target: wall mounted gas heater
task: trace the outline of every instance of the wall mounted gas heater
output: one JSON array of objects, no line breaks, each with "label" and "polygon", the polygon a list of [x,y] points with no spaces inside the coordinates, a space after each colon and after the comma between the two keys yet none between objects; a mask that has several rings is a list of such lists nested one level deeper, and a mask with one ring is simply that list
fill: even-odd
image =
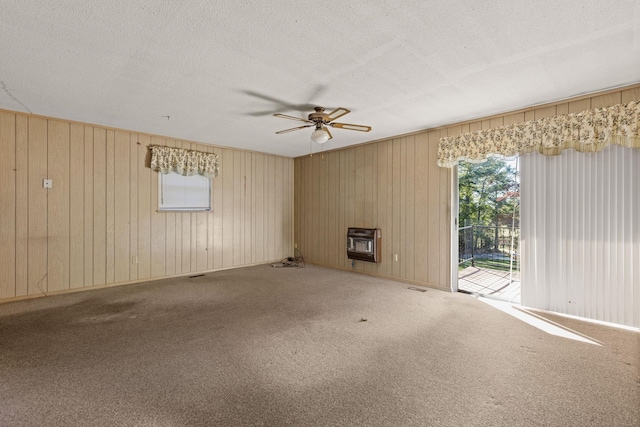
[{"label": "wall mounted gas heater", "polygon": [[378,263],[380,262],[380,252],[381,230],[377,229],[359,228],[348,228],[347,239],[347,254],[349,259]]}]

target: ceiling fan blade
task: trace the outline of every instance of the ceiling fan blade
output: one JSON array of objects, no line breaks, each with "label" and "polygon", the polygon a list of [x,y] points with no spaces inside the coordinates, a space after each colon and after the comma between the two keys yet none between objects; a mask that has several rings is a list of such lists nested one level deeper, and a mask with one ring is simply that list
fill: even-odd
[{"label": "ceiling fan blade", "polygon": [[306,125],[293,128],[275,132],[277,134],[281,134],[290,132],[309,127],[314,126],[314,124],[309,124],[311,125]]},{"label": "ceiling fan blade", "polygon": [[277,114],[273,114],[273,116],[287,119],[300,121],[312,123],[312,122],[307,119],[286,115],[285,114],[275,113]]},{"label": "ceiling fan blade", "polygon": [[[303,112],[312,110],[317,104],[294,104],[278,98],[272,96],[249,90],[243,90],[242,93],[267,102],[274,104],[274,111],[268,114],[272,114],[274,112],[285,110],[293,110]],[[318,95],[324,88],[323,86],[319,86],[315,93],[313,95],[314,97]],[[259,114],[251,114],[254,115],[258,115],[262,112],[256,112]]]},{"label": "ceiling fan blade", "polygon": [[329,123],[329,125],[336,128],[340,128],[349,130],[353,130],[365,132],[369,132],[372,128],[369,126],[351,124],[343,123]]},{"label": "ceiling fan blade", "polygon": [[329,136],[329,140],[333,138],[332,135],[327,127],[323,127],[323,130],[325,130]]},{"label": "ceiling fan blade", "polygon": [[332,121],[349,113],[350,113],[350,110],[340,107],[332,111],[333,112],[328,113],[327,118],[328,121]]}]

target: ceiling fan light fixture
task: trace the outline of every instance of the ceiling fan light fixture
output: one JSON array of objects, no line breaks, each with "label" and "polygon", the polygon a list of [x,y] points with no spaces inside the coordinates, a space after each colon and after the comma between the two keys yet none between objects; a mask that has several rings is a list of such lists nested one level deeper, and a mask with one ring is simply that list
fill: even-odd
[{"label": "ceiling fan light fixture", "polygon": [[329,140],[329,135],[325,128],[321,128],[317,128],[311,135],[311,140],[316,143],[319,144],[323,144]]}]

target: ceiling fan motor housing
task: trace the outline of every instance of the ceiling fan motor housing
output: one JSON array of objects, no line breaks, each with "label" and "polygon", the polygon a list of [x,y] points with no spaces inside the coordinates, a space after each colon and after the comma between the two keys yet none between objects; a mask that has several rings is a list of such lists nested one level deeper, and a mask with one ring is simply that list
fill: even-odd
[{"label": "ceiling fan motor housing", "polygon": [[324,108],[322,107],[315,107],[315,113],[312,113],[308,115],[308,120],[315,122],[316,124],[321,123],[327,123],[328,114],[324,113]]}]

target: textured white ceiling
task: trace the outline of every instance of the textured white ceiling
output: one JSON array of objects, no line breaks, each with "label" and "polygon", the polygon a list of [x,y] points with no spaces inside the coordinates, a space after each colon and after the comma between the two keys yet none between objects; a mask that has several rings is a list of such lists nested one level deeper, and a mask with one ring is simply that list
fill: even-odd
[{"label": "textured white ceiling", "polygon": [[333,137],[323,149],[332,149],[511,110],[640,81],[640,2],[636,0],[542,0],[530,3],[517,0],[470,1],[378,0],[308,2],[304,1],[152,0],[89,1],[83,0],[2,0],[0,11],[0,108],[43,115],[294,157],[323,148],[309,143],[311,128],[276,136],[274,132],[303,124],[271,116],[275,112],[306,118],[312,106],[345,107],[353,111],[339,121],[373,126],[370,134],[333,128]]}]

